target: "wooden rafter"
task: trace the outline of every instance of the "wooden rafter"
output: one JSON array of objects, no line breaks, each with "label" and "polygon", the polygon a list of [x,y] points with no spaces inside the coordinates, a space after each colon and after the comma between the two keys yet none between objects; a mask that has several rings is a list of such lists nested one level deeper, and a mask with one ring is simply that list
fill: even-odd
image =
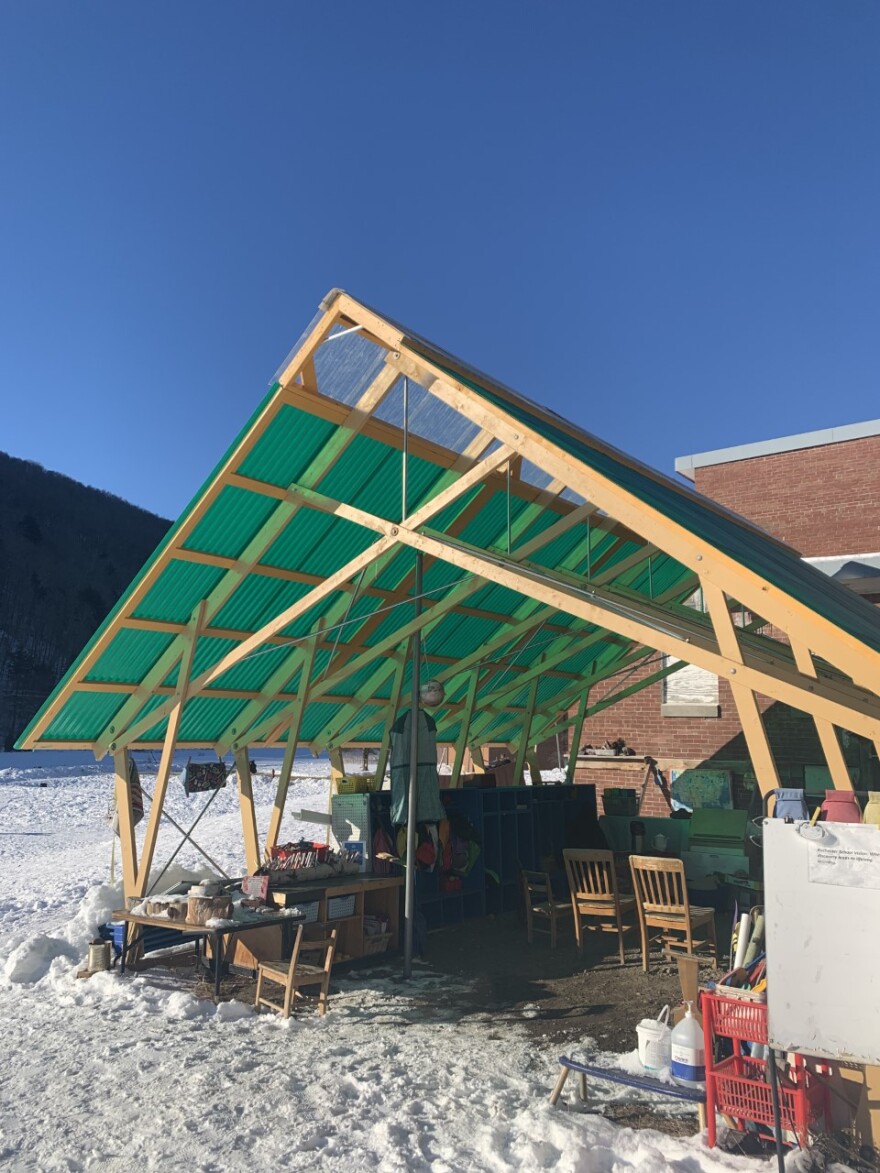
[{"label": "wooden rafter", "polygon": [[[429,520],[486,478],[492,471],[509,458],[510,450],[503,447],[481,461],[452,483],[441,489],[416,511],[411,520],[417,524]],[[245,735],[245,731],[257,726],[261,713],[272,703],[279,689],[283,688],[301,662],[302,651],[295,651],[280,664],[262,690],[265,694],[263,699],[251,702],[219,739],[222,744],[229,744]],[[341,516],[349,516],[350,508],[319,494],[296,487],[295,493],[313,503],[320,498],[327,510]],[[388,529],[388,522],[357,509],[359,523],[380,533]],[[327,692],[340,677],[338,673],[329,675],[322,686]],[[377,572],[375,556],[360,569],[366,570],[369,565],[372,575]],[[435,614],[438,621],[443,610],[440,606],[430,613]],[[310,596],[299,602],[307,610]],[[312,593],[320,591],[323,587],[317,586]]]},{"label": "wooden rafter", "polygon": [[142,897],[146,894],[174,754],[184,705],[188,695],[191,673],[200,627],[204,617],[204,603],[201,603],[194,616],[180,665],[175,695],[172,699],[170,713],[155,784],[153,798],[135,884],[135,894]]},{"label": "wooden rafter", "polygon": [[468,734],[473,713],[482,669],[479,662],[472,672],[467,691],[464,708],[461,715],[461,721],[454,749],[450,786],[451,790],[458,788],[460,780],[464,755],[467,745]]},{"label": "wooden rafter", "polygon": [[732,620],[725,594],[712,583],[703,583],[704,598],[716,633],[720,649],[730,664],[728,681],[748,748],[750,757],[762,796],[779,786],[779,776],[754,689],[736,678],[740,666],[744,663],[742,649]]},{"label": "wooden rafter", "polygon": [[400,525],[396,539],[491,580],[610,630],[726,677],[733,668],[744,684],[773,698],[822,716],[871,737],[880,735],[880,704],[877,699],[842,682],[813,681],[807,684],[800,674],[772,657],[747,649],[743,666],[722,655],[702,624],[683,615],[673,617],[647,604],[621,603],[601,587],[579,590],[548,570],[527,568],[478,549],[444,541],[441,535],[420,533]]},{"label": "wooden rafter", "polygon": [[[814,714],[814,720],[817,732],[830,774],[835,789],[852,790],[853,784],[834,724],[827,720]],[[808,648],[799,642],[793,642],[792,649],[799,670],[805,675],[817,678],[818,674],[814,660]]]},{"label": "wooden rafter", "polygon": [[[420,354],[411,350],[397,330],[389,331],[400,358],[393,361],[400,372],[415,379],[432,394],[479,425],[494,428],[499,439],[513,444],[519,452],[536,463],[565,469],[571,487],[631,529],[650,540],[706,582],[711,582],[794,638],[805,640],[814,651],[868,690],[880,669],[880,654],[781,589],[768,583],[761,575],[700,538],[664,514],[581,461],[494,402],[477,393]],[[709,501],[704,507],[718,511]],[[576,429],[568,428],[570,434],[577,437]],[[753,528],[743,522],[743,529]]]},{"label": "wooden rafter", "polygon": [[[246,433],[230,453],[215,479],[194,504],[185,517],[171,532],[164,545],[149,567],[131,588],[121,608],[124,613],[133,613],[156,582],[172,558],[175,546],[183,544],[217,499],[225,486],[224,474],[237,467],[253,449],[283,406],[283,394],[280,390],[268,398]],[[338,311],[334,309],[324,313],[289,364],[288,371],[296,371],[325,339],[338,319]],[[77,675],[85,676],[108,647],[114,633],[113,625],[107,625],[77,664]],[[60,689],[43,711],[31,734],[29,741],[37,740],[54,718],[64,700],[65,692]],[[165,671],[174,666],[172,661]]]},{"label": "wooden rafter", "polygon": [[302,718],[308,698],[308,693],[317,640],[313,639],[309,643],[309,647],[301,676],[301,685],[292,709],[288,717],[286,746],[266,839],[267,852],[276,845],[285,807],[291,771],[299,739]]}]

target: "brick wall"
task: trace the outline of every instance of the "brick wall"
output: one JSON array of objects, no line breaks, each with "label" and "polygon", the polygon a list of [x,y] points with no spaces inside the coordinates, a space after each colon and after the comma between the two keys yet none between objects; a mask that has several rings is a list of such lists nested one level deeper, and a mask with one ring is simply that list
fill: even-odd
[{"label": "brick wall", "polygon": [[[604,787],[640,787],[643,776],[642,760],[646,754],[656,759],[663,771],[701,766],[732,769],[735,785],[740,785],[751,764],[728,683],[719,679],[719,717],[666,717],[661,715],[662,682],[650,685],[586,720],[580,744],[598,746],[622,737],[637,757],[616,762],[584,761],[577,766],[576,782],[596,783],[599,807]],[[826,765],[812,717],[759,695],[758,699],[781,781],[802,786],[804,765]],[[861,788],[870,776],[873,786],[879,782],[877,761],[868,754],[866,744],[853,737],[843,747],[848,762],[862,770]],[[644,814],[664,814],[668,812],[659,789],[651,783],[646,790]],[[598,684],[590,696],[593,703],[614,690],[616,684],[611,680]],[[643,677],[656,670],[656,663],[641,669]],[[635,682],[639,675],[627,677],[627,687]]]},{"label": "brick wall", "polygon": [[758,524],[808,557],[877,552],[880,548],[880,435],[695,469],[695,486],[698,491]]},{"label": "brick wall", "polygon": [[[880,435],[696,469],[696,489],[753,521],[809,557],[877,552],[880,546]],[[742,778],[751,765],[727,681],[719,680],[719,717],[670,717],[661,715],[662,681],[621,700],[585,722],[581,743],[596,746],[622,737],[638,756],[636,762],[584,762],[577,770],[576,781],[595,783],[600,811],[602,791],[608,786],[641,788],[644,755],[653,756],[664,770],[714,765],[732,770],[738,806],[750,798]],[[759,696],[771,747],[783,782],[802,785],[804,765],[826,765],[811,717]],[[860,786],[880,784],[880,769],[864,744],[853,738],[843,748],[848,761],[862,769]],[[660,790],[651,782],[646,789],[643,814],[665,814],[667,809]],[[591,704],[623,686],[612,679],[597,686],[591,694]],[[658,669],[656,662],[641,670],[642,677]],[[630,687],[640,676],[638,672],[626,678],[625,685]]]}]

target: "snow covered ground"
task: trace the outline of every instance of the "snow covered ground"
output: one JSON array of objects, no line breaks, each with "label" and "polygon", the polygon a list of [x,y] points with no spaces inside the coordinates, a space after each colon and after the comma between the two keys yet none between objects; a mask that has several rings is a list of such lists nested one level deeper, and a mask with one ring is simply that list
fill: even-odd
[{"label": "snow covered ground", "polygon": [[[423,965],[409,984],[362,972],[333,982],[340,987],[324,1020],[308,1012],[287,1023],[237,1002],[200,1002],[178,976],[99,974],[87,981],[75,979],[96,926],[121,902],[119,886],[110,886],[112,773],[109,766],[72,753],[0,754],[0,1167],[18,1170],[144,1169],[151,1170],[269,1170],[496,1171],[602,1173],[768,1169],[770,1164],[709,1151],[701,1138],[672,1139],[655,1132],[621,1129],[594,1112],[548,1107],[559,1048],[479,1012],[462,1020],[448,1006],[448,986]],[[219,793],[195,835],[220,866],[239,873],[242,857],[237,795],[232,785]],[[328,763],[298,757],[290,808],[327,809]],[[205,800],[185,797],[180,782],[172,778],[168,810],[181,825],[189,826]],[[268,772],[279,759],[257,758],[262,778],[255,783],[261,829],[266,825],[274,787]],[[144,786],[151,792],[156,756],[138,755]],[[281,841],[315,831],[287,817]],[[156,859],[164,859],[180,835],[163,829]],[[187,847],[174,862],[198,870],[204,862]],[[588,1039],[575,1052],[593,1051]],[[608,1097],[628,1097],[625,1088]]]}]

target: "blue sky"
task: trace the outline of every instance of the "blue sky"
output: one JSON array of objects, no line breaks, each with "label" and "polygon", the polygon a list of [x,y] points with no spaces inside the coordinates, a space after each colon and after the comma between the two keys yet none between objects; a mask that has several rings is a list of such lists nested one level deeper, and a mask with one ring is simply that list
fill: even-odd
[{"label": "blue sky", "polygon": [[880,367],[880,7],[872,0],[744,2],[697,0],[346,2],[45,3],[0,5],[0,449],[39,462],[170,517],[179,513],[264,392],[267,381],[330,287],[339,286],[666,472],[678,455],[880,416],[877,390]]}]

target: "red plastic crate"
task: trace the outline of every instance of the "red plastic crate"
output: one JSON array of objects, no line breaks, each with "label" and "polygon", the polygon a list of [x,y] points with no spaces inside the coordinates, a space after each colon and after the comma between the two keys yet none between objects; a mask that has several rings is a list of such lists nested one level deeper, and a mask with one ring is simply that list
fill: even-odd
[{"label": "red plastic crate", "polygon": [[[773,1127],[773,1111],[770,1085],[765,1080],[765,1065],[763,1061],[757,1061],[736,1055],[715,1065],[707,1076],[712,1082],[714,1106],[717,1111],[740,1121],[751,1121],[771,1131]],[[783,1082],[778,1089],[782,1129],[795,1134],[801,1147],[806,1147],[809,1128],[823,1116],[824,1094],[822,1086],[816,1083],[796,1088],[787,1087]]]},{"label": "red plastic crate", "polygon": [[765,1002],[723,996],[704,992],[702,996],[701,1007],[707,1034],[756,1043],[764,1043],[768,1042],[767,1006]]}]

